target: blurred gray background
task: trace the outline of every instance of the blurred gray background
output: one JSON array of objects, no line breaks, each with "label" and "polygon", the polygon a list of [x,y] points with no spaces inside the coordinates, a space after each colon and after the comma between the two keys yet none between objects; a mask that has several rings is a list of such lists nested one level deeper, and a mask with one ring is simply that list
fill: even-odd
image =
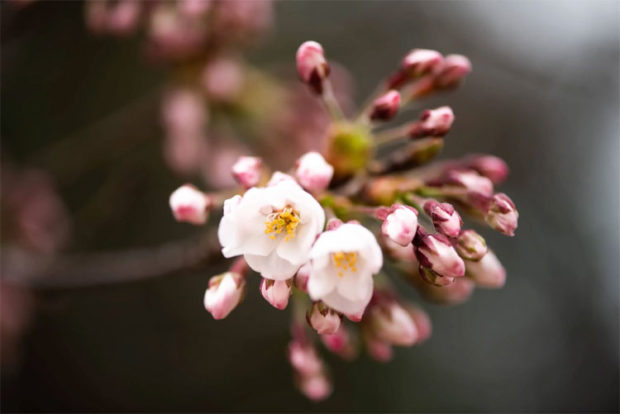
[{"label": "blurred gray background", "polygon": [[[352,364],[329,356],[336,393],[324,403],[312,404],[294,390],[285,356],[288,333],[287,312],[274,311],[258,294],[258,278],[253,279],[245,302],[224,321],[215,322],[201,305],[209,274],[200,273],[113,286],[37,292],[41,301],[33,324],[22,345],[20,369],[2,377],[2,411],[353,411],[376,412],[461,411],[561,411],[565,412],[618,411],[619,376],[618,372],[620,233],[619,206],[619,87],[620,3],[616,1],[372,1],[309,2],[287,1],[276,3],[276,27],[263,46],[253,52],[250,59],[262,68],[294,64],[294,51],[304,39],[322,42],[328,56],[348,67],[355,76],[358,102],[363,99],[411,47],[421,47],[468,55],[475,69],[460,90],[424,102],[424,107],[451,104],[458,120],[447,139],[444,157],[471,152],[489,152],[505,158],[512,174],[502,188],[519,207],[520,223],[515,239],[484,233],[508,271],[508,283],[501,291],[477,291],[468,303],[451,308],[424,304],[435,326],[431,340],[414,349],[399,349],[391,363],[381,364],[364,357]],[[75,133],[124,105],[151,95],[132,115],[131,134],[160,137],[162,132],[148,119],[158,115],[157,97],[151,94],[161,85],[165,70],[150,64],[138,53],[140,41],[93,37],[84,28],[82,4],[75,2],[41,2],[14,14],[3,9],[2,92],[2,146],[14,159],[36,163],[38,147]],[[172,222],[166,198],[179,182],[162,164],[158,140],[150,139],[121,153],[115,162],[95,169],[85,177],[64,177],[61,192],[71,207],[91,191],[91,185],[121,166],[135,172],[134,199],[124,201],[134,214],[121,214],[97,229],[74,229],[83,249],[116,248],[157,243],[196,231]],[[111,117],[110,128],[123,128],[123,121]],[[416,298],[415,289],[404,286],[404,296]],[[125,165],[130,152],[141,161]]]}]

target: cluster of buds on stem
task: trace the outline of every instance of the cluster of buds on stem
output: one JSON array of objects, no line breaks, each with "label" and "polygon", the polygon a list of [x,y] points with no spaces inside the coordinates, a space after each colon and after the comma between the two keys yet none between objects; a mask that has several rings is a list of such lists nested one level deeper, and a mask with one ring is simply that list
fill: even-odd
[{"label": "cluster of buds on stem", "polygon": [[[476,287],[498,288],[504,285],[506,272],[481,235],[465,226],[465,219],[474,218],[507,235],[513,235],[519,218],[514,203],[504,194],[495,192],[495,186],[506,179],[508,168],[497,156],[478,155],[427,165],[440,150],[455,118],[449,106],[424,111],[415,122],[387,130],[379,121],[391,120],[407,103],[433,92],[455,87],[472,68],[467,58],[457,55],[444,56],[433,50],[415,49],[404,58],[400,69],[386,80],[387,87],[352,119],[346,118],[333,94],[329,79],[330,67],[321,44],[306,41],[297,52],[298,77],[322,100],[332,120],[325,155],[315,151],[303,153],[287,172],[273,171],[258,157],[241,157],[230,169],[240,186],[237,194],[225,200],[218,235],[225,258],[239,257],[229,272],[210,281],[204,304],[216,319],[224,318],[241,301],[249,269],[261,276],[260,293],[275,309],[285,309],[292,300],[293,336],[288,355],[299,389],[313,401],[328,397],[332,388],[325,363],[321,360],[316,344],[322,342],[327,350],[349,360],[356,356],[360,338],[370,356],[382,362],[392,358],[392,346],[413,346],[428,339],[432,331],[429,317],[419,306],[405,302],[382,268],[386,260],[416,287],[424,298],[437,303],[456,304],[468,299]],[[207,196],[190,187],[170,198],[176,219],[203,224],[208,209],[225,197]]]},{"label": "cluster of buds on stem", "polygon": [[300,391],[310,399],[316,401],[322,400],[329,396],[332,390],[332,386],[326,371],[324,362],[320,358],[315,347],[306,340],[302,339],[295,339],[289,343],[288,353],[289,361],[295,372],[295,381]]}]

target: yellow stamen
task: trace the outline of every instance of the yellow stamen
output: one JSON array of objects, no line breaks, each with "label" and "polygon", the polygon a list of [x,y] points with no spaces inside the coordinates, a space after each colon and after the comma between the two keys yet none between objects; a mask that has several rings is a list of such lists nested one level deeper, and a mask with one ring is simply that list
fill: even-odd
[{"label": "yellow stamen", "polygon": [[341,277],[344,275],[343,271],[349,270],[354,273],[357,271],[356,264],[358,256],[356,252],[344,252],[341,251],[331,254],[333,264],[338,270],[338,276]]},{"label": "yellow stamen", "polygon": [[295,237],[295,231],[300,221],[300,218],[298,212],[289,207],[287,207],[280,211],[274,212],[268,215],[265,224],[265,228],[264,232],[272,239],[276,239],[276,235],[280,234],[284,231],[286,234],[285,240],[287,242]]}]

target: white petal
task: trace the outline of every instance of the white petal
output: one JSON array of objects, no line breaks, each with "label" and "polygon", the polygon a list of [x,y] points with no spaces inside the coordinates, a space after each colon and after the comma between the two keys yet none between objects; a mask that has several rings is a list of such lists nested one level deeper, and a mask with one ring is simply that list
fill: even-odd
[{"label": "white petal", "polygon": [[281,258],[276,254],[271,254],[267,256],[261,256],[246,254],[245,257],[246,261],[251,268],[261,274],[264,278],[276,280],[285,280],[294,276],[300,266],[291,263]]},{"label": "white petal", "polygon": [[301,265],[308,261],[310,250],[316,236],[316,233],[312,227],[307,225],[299,225],[295,237],[286,241],[285,237],[281,237],[276,251],[279,256],[286,259],[292,263]]},{"label": "white petal", "polygon": [[311,272],[309,277],[307,286],[310,297],[314,300],[320,300],[326,295],[333,291],[336,285],[336,279],[330,274],[329,274],[327,269],[317,269],[313,268],[312,272]]},{"label": "white petal", "polygon": [[[348,315],[356,315],[363,312],[371,299],[373,290],[372,287],[367,290],[367,296],[357,301],[352,301],[339,294],[338,290],[334,290],[329,294],[321,299],[327,305],[333,309]],[[372,279],[369,279],[366,283],[370,282],[372,285]]]},{"label": "white petal", "polygon": [[[373,288],[372,273],[362,274],[359,270],[356,272],[344,272],[343,276],[337,281],[337,290],[342,296],[352,301],[359,301],[368,296],[368,290]],[[363,269],[363,265],[361,262],[358,267]],[[367,283],[369,279],[371,283]]]}]

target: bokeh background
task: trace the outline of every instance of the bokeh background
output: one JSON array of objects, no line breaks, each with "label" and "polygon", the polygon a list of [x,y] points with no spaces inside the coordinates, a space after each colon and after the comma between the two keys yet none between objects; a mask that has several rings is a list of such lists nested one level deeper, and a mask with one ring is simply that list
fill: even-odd
[{"label": "bokeh background", "polygon": [[[261,45],[251,51],[249,60],[263,69],[293,65],[296,46],[309,38],[323,43],[329,57],[346,66],[355,77],[356,100],[360,102],[411,47],[423,47],[467,55],[475,69],[458,92],[430,99],[424,106],[450,104],[458,118],[448,138],[444,157],[471,152],[490,152],[505,158],[512,172],[502,189],[515,200],[521,216],[515,239],[484,233],[509,272],[506,287],[499,291],[478,290],[467,304],[450,307],[425,304],[434,324],[433,338],[419,347],[398,350],[393,361],[383,365],[364,357],[352,364],[329,356],[336,391],[327,401],[314,405],[295,391],[284,355],[288,334],[288,312],[277,312],[258,295],[258,278],[252,279],[246,301],[224,321],[214,321],[201,305],[208,277],[222,268],[148,280],[91,287],[38,289],[34,292],[37,304],[12,365],[2,367],[2,411],[353,411],[378,412],[457,411],[518,411],[613,412],[619,410],[619,270],[620,266],[619,173],[620,138],[619,121],[620,3],[616,1],[402,1],[276,2],[274,29]],[[167,202],[169,192],[184,181],[165,167],[161,154],[161,128],[158,123],[160,89],[165,80],[166,68],[149,62],[140,51],[140,40],[93,36],[85,27],[82,2],[40,2],[18,9],[2,3],[2,152],[15,162],[44,169],[54,176],[71,213],[78,212],[70,250],[95,251],[156,244],[200,231],[172,221]],[[96,192],[103,181],[118,174],[132,179],[118,181],[102,194]],[[415,289],[402,284],[404,296],[416,299]]]}]

